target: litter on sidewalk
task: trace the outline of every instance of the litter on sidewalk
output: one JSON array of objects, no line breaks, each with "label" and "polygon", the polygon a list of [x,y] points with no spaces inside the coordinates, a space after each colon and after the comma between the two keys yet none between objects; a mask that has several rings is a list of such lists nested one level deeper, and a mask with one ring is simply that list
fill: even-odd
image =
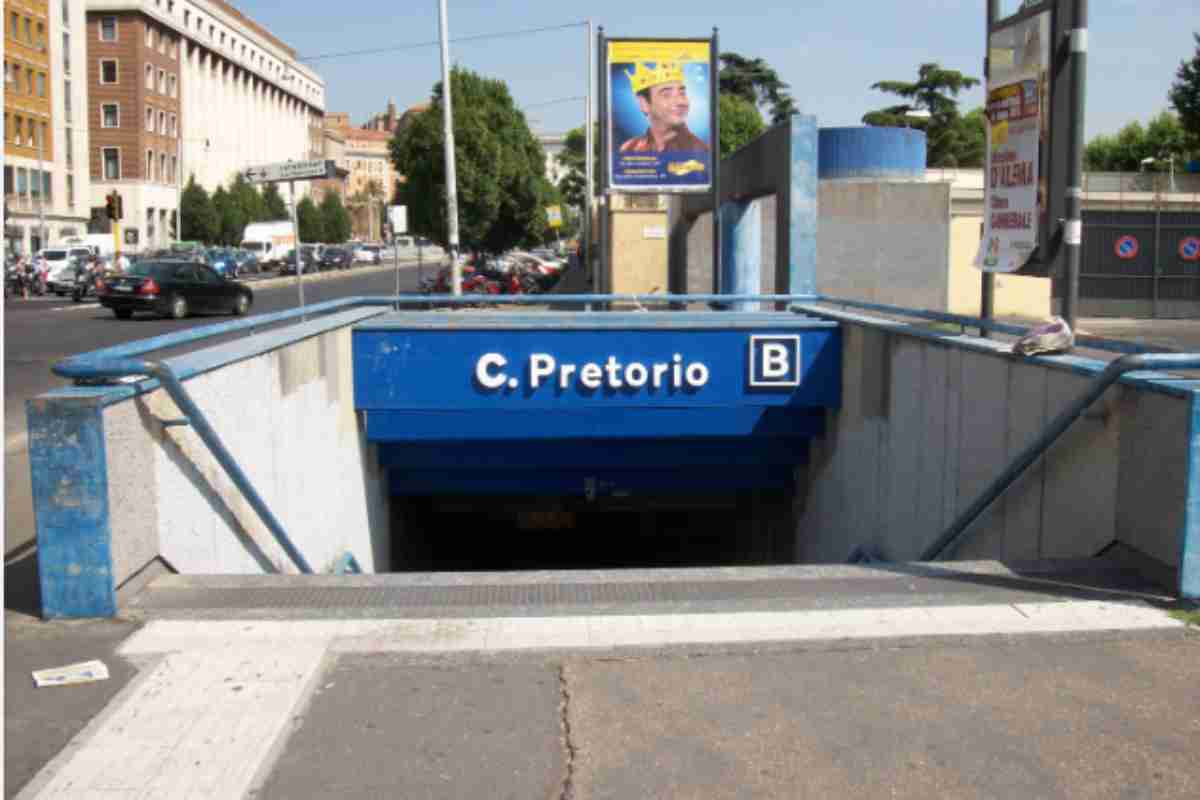
[{"label": "litter on sidewalk", "polygon": [[105,680],[109,679],[109,672],[107,666],[99,660],[93,660],[60,667],[34,671],[32,673],[37,688],[84,683]]}]

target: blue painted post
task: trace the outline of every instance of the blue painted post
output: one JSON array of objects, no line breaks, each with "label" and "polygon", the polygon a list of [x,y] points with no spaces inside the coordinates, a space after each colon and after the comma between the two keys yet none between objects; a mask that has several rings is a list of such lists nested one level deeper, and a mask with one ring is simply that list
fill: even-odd
[{"label": "blue painted post", "polygon": [[117,610],[112,568],[106,457],[102,417],[102,396],[98,395],[34,399],[27,402],[29,448],[43,618],[114,616]]},{"label": "blue painted post", "polygon": [[1179,593],[1181,598],[1193,602],[1200,601],[1200,392],[1193,392],[1188,437],[1189,445],[1186,500],[1183,530],[1180,537],[1181,541],[1179,579]]},{"label": "blue painted post", "polygon": [[790,241],[788,294],[816,294],[818,155],[819,136],[815,116],[795,114],[791,119]]},{"label": "blue painted post", "polygon": [[[722,293],[736,295],[755,295],[761,293],[762,247],[762,225],[761,204],[757,199],[746,202],[729,201],[721,205],[720,211],[722,258]],[[759,304],[751,302],[738,302],[730,305],[733,311],[759,311]]]}]

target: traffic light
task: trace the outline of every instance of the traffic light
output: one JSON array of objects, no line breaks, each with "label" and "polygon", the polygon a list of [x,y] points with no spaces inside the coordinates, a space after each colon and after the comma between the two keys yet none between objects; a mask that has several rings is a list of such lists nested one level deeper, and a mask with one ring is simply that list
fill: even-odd
[{"label": "traffic light", "polygon": [[114,195],[111,193],[106,196],[105,207],[105,214],[107,219],[112,220],[117,219],[117,206]]},{"label": "traffic light", "polygon": [[114,191],[116,218],[118,220],[123,220],[123,199],[118,193]]}]

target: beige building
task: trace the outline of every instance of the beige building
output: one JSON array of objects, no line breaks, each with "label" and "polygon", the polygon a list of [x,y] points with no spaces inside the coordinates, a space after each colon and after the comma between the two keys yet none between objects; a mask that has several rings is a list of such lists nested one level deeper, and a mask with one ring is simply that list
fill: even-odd
[{"label": "beige building", "polygon": [[4,238],[6,250],[25,255],[70,236],[85,235],[89,218],[90,183],[87,158],[88,144],[84,0],[4,0],[5,123],[4,128]]},{"label": "beige building", "polygon": [[314,186],[314,193],[320,198],[330,191],[338,192],[351,212],[352,237],[373,242],[383,238],[382,209],[394,201],[401,178],[393,166],[390,154],[390,143],[394,132],[401,129],[404,117],[397,116],[395,104],[389,100],[387,112],[373,116],[369,122],[357,128],[350,123],[350,115],[344,112],[332,112],[326,115],[323,139],[323,158],[335,160],[338,167],[347,171],[347,177],[341,181],[322,181]]}]

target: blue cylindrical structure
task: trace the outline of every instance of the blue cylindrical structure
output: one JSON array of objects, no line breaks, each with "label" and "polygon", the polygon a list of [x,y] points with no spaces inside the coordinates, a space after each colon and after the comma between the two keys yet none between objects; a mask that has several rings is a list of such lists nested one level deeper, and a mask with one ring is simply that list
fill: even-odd
[{"label": "blue cylindrical structure", "polygon": [[926,164],[927,142],[925,133],[917,129],[863,126],[842,128],[823,128],[819,130],[818,176],[822,180],[872,179],[908,180],[923,180]]}]

